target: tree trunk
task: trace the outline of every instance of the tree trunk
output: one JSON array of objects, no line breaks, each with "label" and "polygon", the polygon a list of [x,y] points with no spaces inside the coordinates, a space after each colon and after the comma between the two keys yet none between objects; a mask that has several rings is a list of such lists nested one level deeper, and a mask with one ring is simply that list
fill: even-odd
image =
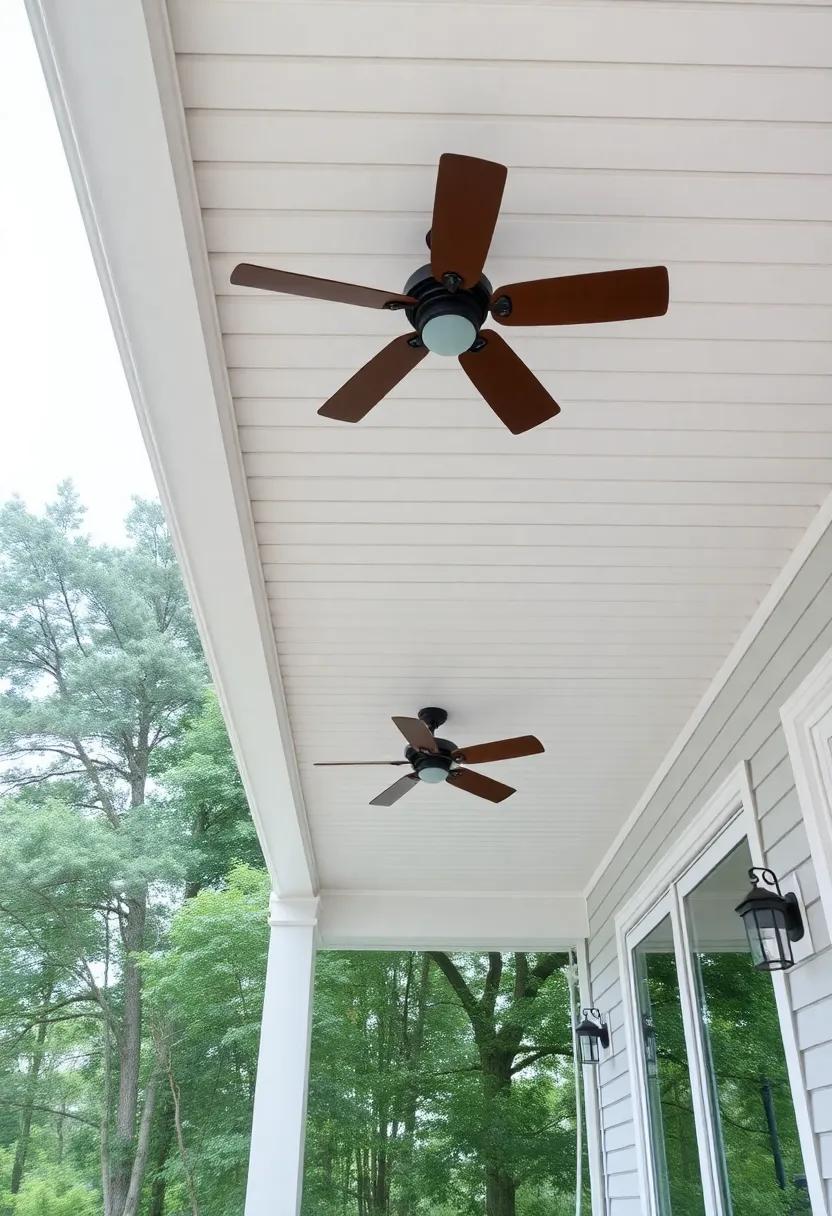
[{"label": "tree trunk", "polygon": [[158,1071],[154,1071],[147,1083],[141,1120],[138,1133],[131,1171],[128,1180],[127,1190],[121,1211],[124,1216],[137,1216],[144,1174],[149,1154],[151,1131],[159,1080]]},{"label": "tree trunk", "polygon": [[180,1091],[173,1074],[171,1060],[168,1052],[166,1067],[169,1085],[173,1100],[174,1116],[174,1124],[182,1168],[185,1176],[189,1199],[193,1216],[200,1216],[198,1200],[193,1175],[191,1171],[188,1159],[181,1119],[180,1098]]},{"label": "tree trunk", "polygon": [[516,1209],[515,1204],[517,1184],[513,1178],[496,1167],[488,1166],[486,1170],[486,1216],[515,1216]]},{"label": "tree trunk", "polygon": [[128,1216],[126,1205],[135,1163],[136,1118],[138,1105],[142,1018],[141,978],[134,955],[143,948],[146,913],[146,892],[138,896],[129,896],[121,928],[125,957],[123,969],[123,1011],[119,1049],[119,1080],[114,1139],[111,1148],[111,1166],[108,1216]]},{"label": "tree trunk", "polygon": [[486,1216],[515,1216],[517,1181],[507,1169],[501,1157],[496,1157],[504,1141],[502,1126],[504,1119],[504,1106],[510,1098],[514,1054],[481,1050],[480,1054],[486,1117],[485,1138]]},{"label": "tree trunk", "polygon": [[419,1095],[414,1073],[419,1064],[423,1043],[430,969],[430,956],[425,952],[421,957],[416,999],[416,1011],[412,1029],[406,1041],[406,1064],[410,1077],[405,1107],[400,1155],[400,1182],[399,1216],[410,1216],[418,1198],[418,1185],[412,1177],[412,1169],[415,1141],[416,1119]]},{"label": "tree trunk", "polygon": [[164,1216],[165,1206],[166,1180],[164,1169],[174,1139],[173,1118],[169,1103],[166,1103],[157,1115],[158,1136],[147,1216]]},{"label": "tree trunk", "polygon": [[[24,1172],[29,1147],[34,1104],[36,1095],[39,1074],[44,1054],[44,1047],[47,1031],[47,1021],[44,1017],[38,1025],[25,1092],[24,1104],[21,1114],[20,1127],[11,1174],[10,1192],[13,1196],[19,1192]],[[45,1005],[48,1006],[51,996],[51,987],[45,995]]]}]

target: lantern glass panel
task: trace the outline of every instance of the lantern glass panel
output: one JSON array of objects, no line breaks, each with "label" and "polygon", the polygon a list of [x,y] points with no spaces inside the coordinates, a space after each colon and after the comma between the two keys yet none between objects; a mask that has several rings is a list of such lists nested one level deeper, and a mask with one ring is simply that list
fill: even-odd
[{"label": "lantern glass panel", "polygon": [[599,1044],[597,1036],[579,1035],[579,1039],[582,1063],[587,1064],[593,1064],[598,1062],[599,1058]]},{"label": "lantern glass panel", "polygon": [[793,954],[791,944],[788,938],[785,914],[778,910],[764,909],[755,909],[744,916],[747,936],[753,962],[756,967],[767,970],[779,970],[789,968],[793,963]]}]

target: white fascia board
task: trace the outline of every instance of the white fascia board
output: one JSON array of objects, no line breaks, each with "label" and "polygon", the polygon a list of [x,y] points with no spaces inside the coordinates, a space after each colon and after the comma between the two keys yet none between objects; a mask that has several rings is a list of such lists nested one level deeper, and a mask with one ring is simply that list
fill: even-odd
[{"label": "white fascia board", "polygon": [[581,894],[455,893],[322,890],[318,915],[319,945],[332,949],[356,949],[537,950],[568,949],[588,934],[586,903]]},{"label": "white fascia board", "polygon": [[82,5],[61,0],[27,0],[28,11],[125,371],[263,850],[277,892],[304,896],[316,893],[315,868],[235,425],[167,19],[161,0],[86,0]]}]

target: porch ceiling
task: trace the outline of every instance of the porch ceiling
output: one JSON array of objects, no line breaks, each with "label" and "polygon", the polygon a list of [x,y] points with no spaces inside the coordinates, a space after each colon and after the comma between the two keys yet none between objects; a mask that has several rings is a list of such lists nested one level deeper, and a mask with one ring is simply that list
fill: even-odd
[{"label": "porch ceiling", "polygon": [[[137,397],[260,827],[276,871],[289,855],[287,889],[303,891],[305,814],[314,853],[310,883],[341,890],[522,893],[580,892],[832,487],[832,274],[830,159],[832,12],[824,5],[600,0],[591,3],[169,1],[175,73],[160,11],[147,2],[149,36],[187,249],[159,183],[157,129],[133,32],[140,5],[96,3],[95,28],[108,52],[107,75],[80,68],[87,44],[55,0],[42,0],[56,61],[69,60],[60,98],[80,134],[79,189],[88,191],[122,326],[145,381]],[[444,150],[485,156],[510,166],[504,207],[486,270],[495,282],[661,262],[670,267],[671,307],[665,319],[550,332],[511,330],[510,339],[562,405],[560,418],[522,437],[504,431],[455,365],[431,356],[359,426],[320,420],[317,406],[403,326],[396,316],[232,288],[230,270],[242,260],[396,289],[424,259],[437,159]],[[313,769],[313,761],[398,758],[401,742],[389,717],[443,704],[451,714],[443,733],[463,744],[534,731],[547,754],[482,768],[519,789],[497,808],[444,786],[418,789],[390,810],[367,806],[396,769]],[[214,418],[195,373],[176,397],[167,364],[185,373],[194,331],[182,321],[188,291],[195,291],[218,411]],[[131,92],[130,136],[156,187],[146,206],[123,176],[130,153],[106,100],[119,87]],[[216,329],[202,238],[204,234],[236,417],[224,415],[225,369],[211,365]],[[259,655],[231,629],[243,619],[265,625]],[[168,269],[159,316],[145,293],[159,261]],[[289,718],[270,657],[273,627]],[[176,144],[182,94],[189,146]],[[281,777],[271,781],[269,738]]]},{"label": "porch ceiling", "polygon": [[[257,535],[318,869],[325,888],[580,890],[832,485],[830,206],[830,51],[830,12],[785,4],[306,3],[173,1],[169,8],[197,184]],[[493,282],[659,262],[670,268],[671,304],[667,318],[602,327],[511,331],[510,339],[563,406],[558,420],[515,438],[501,427],[455,364],[432,356],[359,426],[319,419],[317,406],[403,326],[401,316],[277,296],[229,286],[232,266],[244,260],[397,289],[425,256],[436,161],[444,150],[493,158],[510,166],[505,203],[486,270]],[[448,707],[447,735],[461,743],[536,731],[547,754],[485,769],[519,788],[512,800],[496,808],[446,787],[419,788],[390,810],[367,806],[395,769],[312,769],[314,760],[399,758],[401,741],[388,719],[425,704]]]}]

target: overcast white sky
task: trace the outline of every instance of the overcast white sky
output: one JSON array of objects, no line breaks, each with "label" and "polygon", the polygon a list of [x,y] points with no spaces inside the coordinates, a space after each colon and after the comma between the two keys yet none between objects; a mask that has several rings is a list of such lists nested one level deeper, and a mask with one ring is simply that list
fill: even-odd
[{"label": "overcast white sky", "polygon": [[0,500],[18,492],[32,509],[43,507],[59,481],[71,475],[88,509],[87,526],[96,539],[117,543],[123,537],[122,522],[133,494],[155,495],[155,488],[106,311],[22,0],[0,0],[0,160],[3,176],[0,203]]}]

